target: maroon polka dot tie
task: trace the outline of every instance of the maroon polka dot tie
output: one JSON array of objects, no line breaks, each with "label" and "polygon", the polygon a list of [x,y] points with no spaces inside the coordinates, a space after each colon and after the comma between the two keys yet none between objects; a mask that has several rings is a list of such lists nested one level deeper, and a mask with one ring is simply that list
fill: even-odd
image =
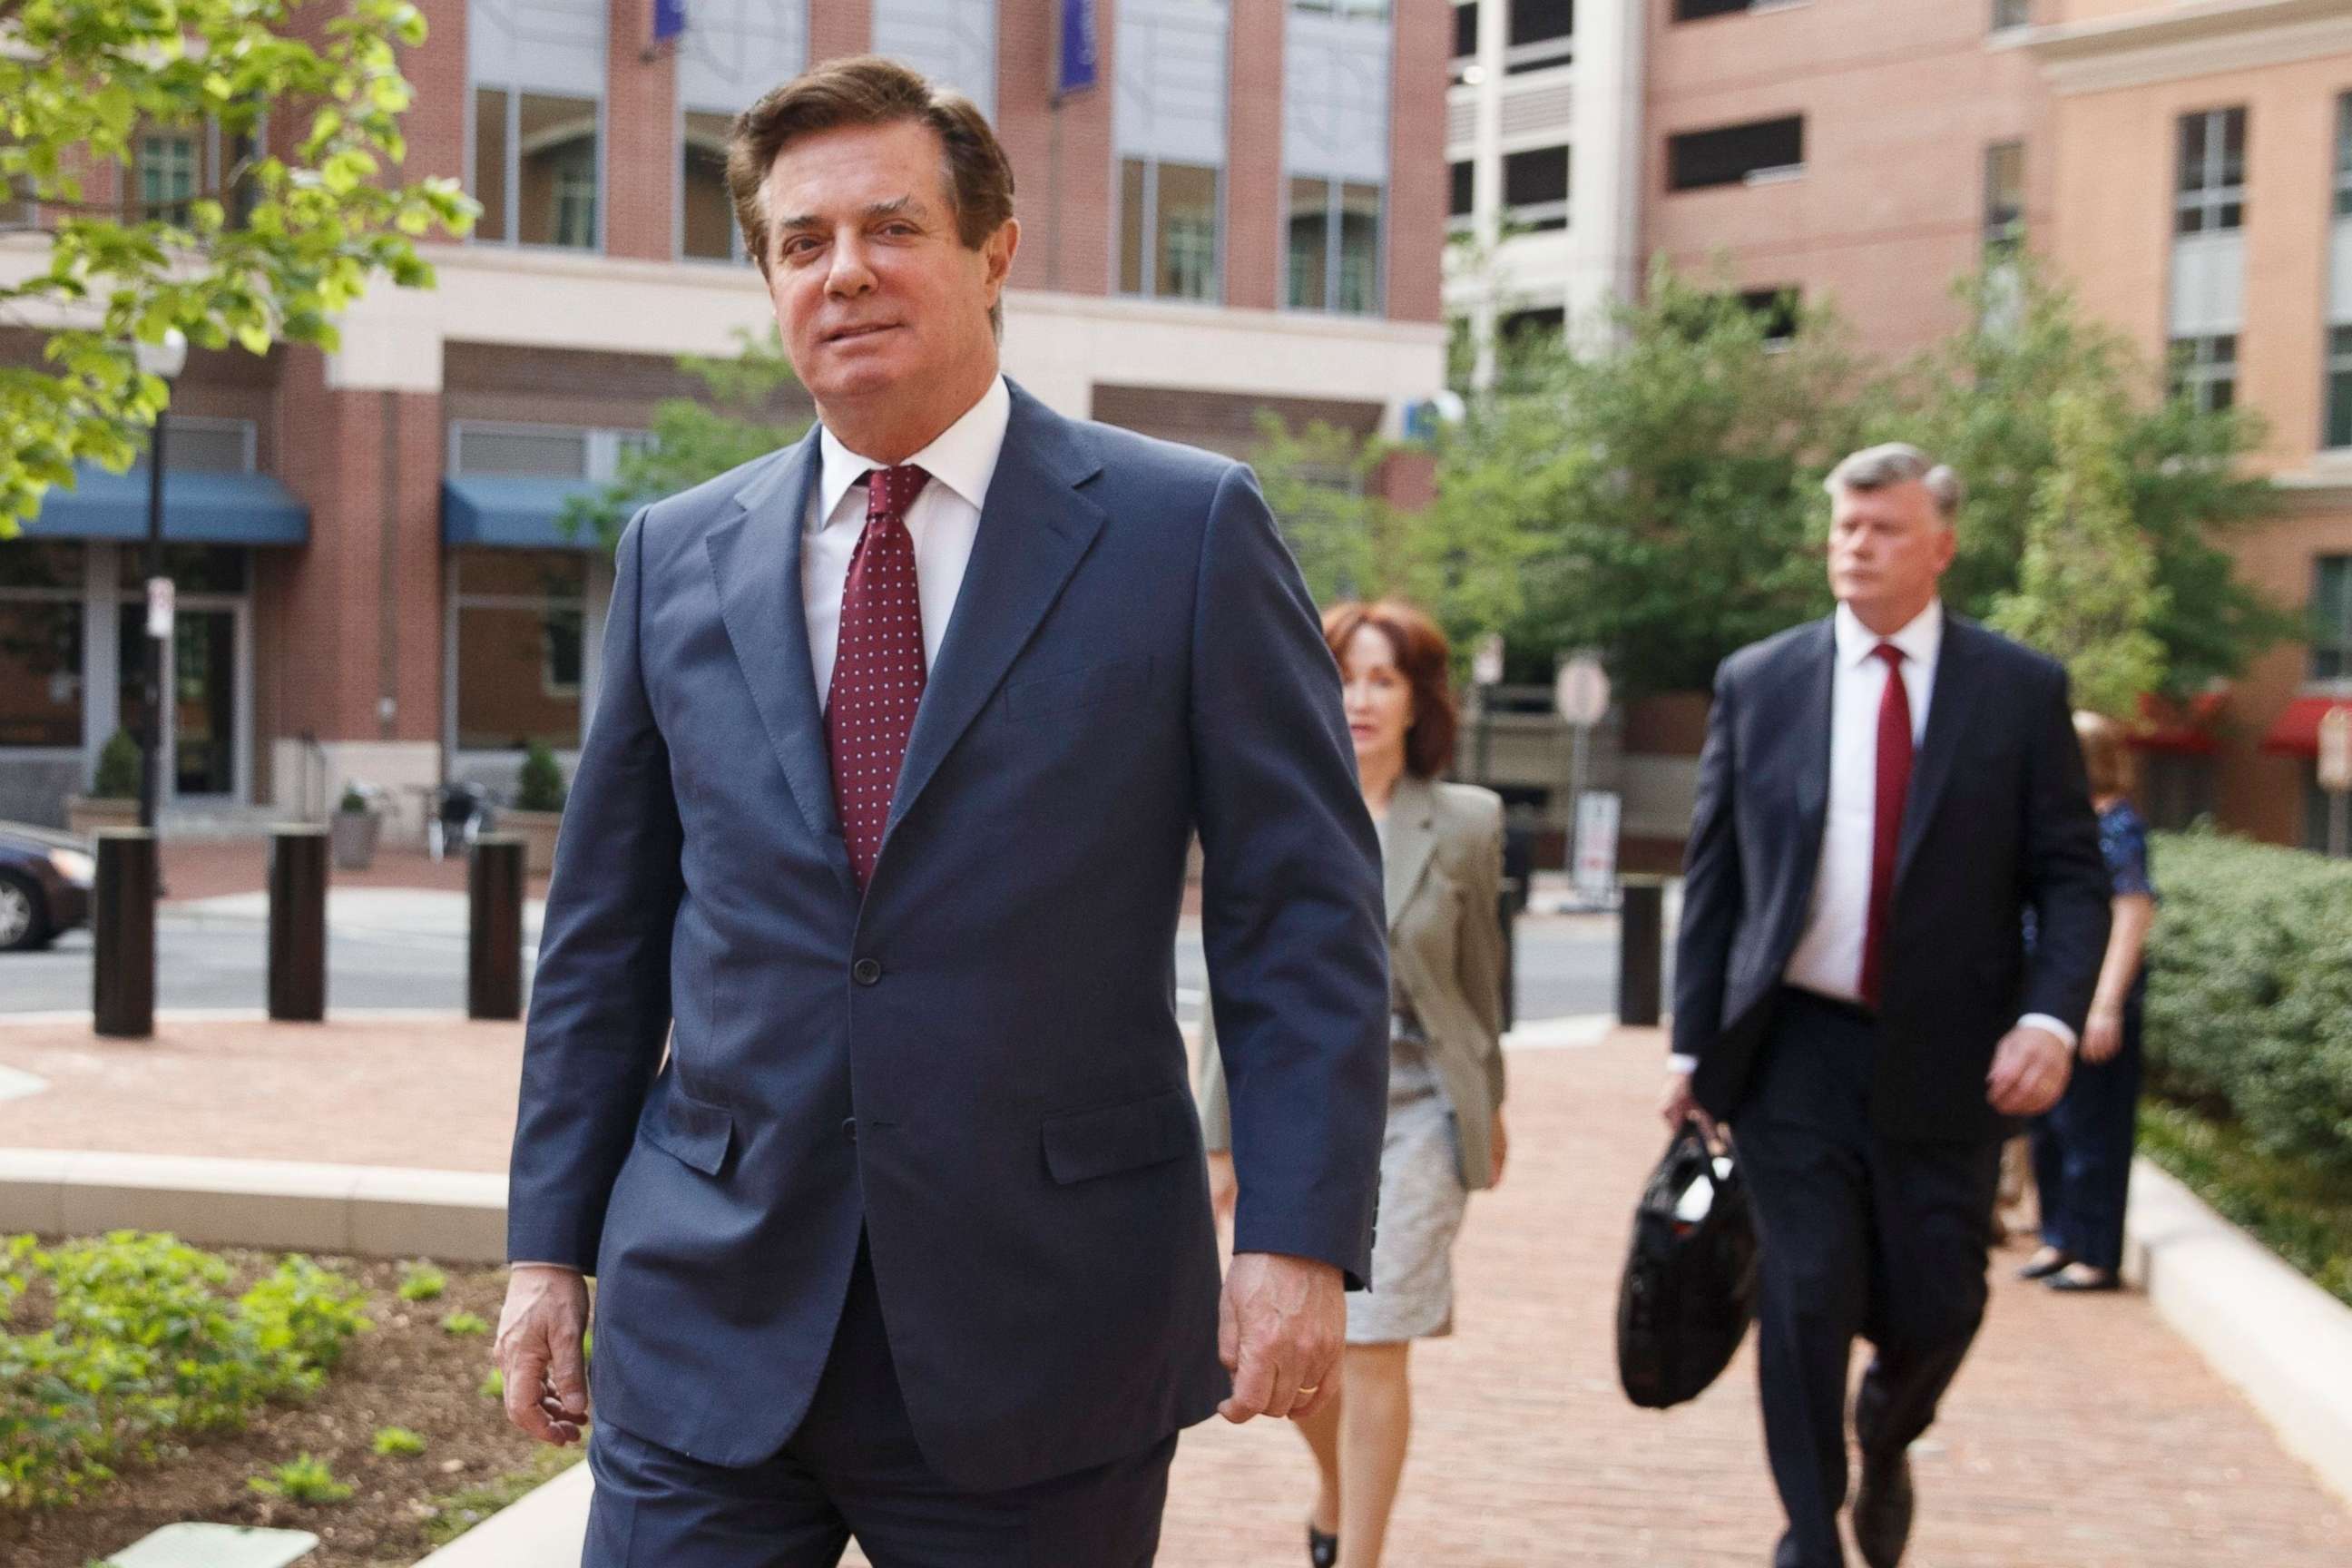
[{"label": "maroon polka dot tie", "polygon": [[866,524],[851,559],[842,601],[838,643],[825,716],[825,732],[833,769],[835,797],[857,886],[866,889],[879,853],[905,750],[926,680],[926,664],[915,554],[905,515],[929,477],[920,467],[902,466],[868,472]]}]

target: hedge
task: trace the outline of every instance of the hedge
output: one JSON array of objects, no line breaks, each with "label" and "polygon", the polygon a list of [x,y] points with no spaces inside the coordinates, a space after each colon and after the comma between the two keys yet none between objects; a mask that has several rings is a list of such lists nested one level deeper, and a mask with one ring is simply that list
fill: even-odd
[{"label": "hedge", "polygon": [[2147,1032],[2150,1087],[2154,1093],[2237,1123],[2263,1152],[2306,1163],[2320,1172],[2352,1178],[2352,864],[2200,832],[2155,837],[2152,869],[2162,903],[2149,945]]}]

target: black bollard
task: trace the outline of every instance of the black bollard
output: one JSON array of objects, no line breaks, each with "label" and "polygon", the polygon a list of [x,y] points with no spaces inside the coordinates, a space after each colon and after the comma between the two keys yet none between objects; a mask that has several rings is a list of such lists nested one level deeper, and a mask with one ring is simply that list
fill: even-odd
[{"label": "black bollard", "polygon": [[97,868],[91,924],[94,937],[93,1027],[98,1036],[122,1038],[147,1038],[152,1037],[156,975],[155,893],[157,886],[158,843],[152,829],[100,829],[96,836]]},{"label": "black bollard", "polygon": [[268,1010],[272,1020],[315,1022],[324,1019],[326,1002],[326,921],[329,835],[326,827],[289,824],[272,829],[269,865]]},{"label": "black bollard", "polygon": [[481,835],[472,847],[469,862],[469,922],[467,1005],[469,1017],[478,1020],[515,1020],[522,1016],[521,939],[524,900],[524,841],[515,835]]},{"label": "black bollard", "polygon": [[1664,880],[1654,877],[1627,877],[1621,881],[1621,935],[1618,1014],[1621,1024],[1636,1026],[1655,1026],[1662,1016]]},{"label": "black bollard", "polygon": [[1522,900],[1517,879],[1507,877],[1502,882],[1497,900],[1497,915],[1501,934],[1501,982],[1500,1017],[1502,1029],[1507,1031],[1514,1026],[1516,1015],[1516,952],[1515,921]]}]

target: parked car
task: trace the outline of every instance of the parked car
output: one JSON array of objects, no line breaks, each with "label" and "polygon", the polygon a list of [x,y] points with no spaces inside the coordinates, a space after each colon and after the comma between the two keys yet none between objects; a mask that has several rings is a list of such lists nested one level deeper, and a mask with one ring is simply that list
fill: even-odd
[{"label": "parked car", "polygon": [[87,841],[64,833],[19,824],[0,822],[0,952],[36,950],[46,946],[60,932],[87,924],[97,861]]}]

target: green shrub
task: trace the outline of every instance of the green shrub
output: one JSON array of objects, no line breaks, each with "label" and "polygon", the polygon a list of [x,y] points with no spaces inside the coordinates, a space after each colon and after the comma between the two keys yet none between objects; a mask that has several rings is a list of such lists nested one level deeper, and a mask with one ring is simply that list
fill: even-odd
[{"label": "green shrub", "polygon": [[488,1373],[478,1389],[478,1394],[484,1398],[502,1402],[504,1397],[503,1371],[493,1367]]},{"label": "green shrub", "polygon": [[373,1439],[373,1449],[378,1456],[394,1457],[417,1457],[426,1452],[426,1441],[422,1436],[411,1430],[397,1426],[387,1426],[375,1431]]},{"label": "green shrub", "polygon": [[484,1319],[471,1311],[458,1310],[446,1315],[441,1325],[445,1332],[457,1337],[474,1337],[488,1334],[491,1325]]},{"label": "green shrub", "polygon": [[397,1293],[401,1300],[413,1302],[423,1302],[438,1299],[446,1291],[447,1281],[446,1274],[428,1260],[420,1259],[402,1264]]},{"label": "green shrub", "polygon": [[514,804],[516,809],[538,812],[562,812],[568,794],[560,763],[545,742],[532,742],[520,768]]},{"label": "green shrub", "polygon": [[2147,1036],[2150,1088],[2158,1094],[2239,1124],[2263,1153],[2302,1161],[2337,1176],[2352,1176],[2352,865],[2206,833],[2158,837],[2153,868],[2163,902],[2150,940]]},{"label": "green shrub", "polygon": [[93,799],[128,800],[139,798],[141,791],[141,747],[126,730],[117,729],[103,744],[96,763],[90,794]]},{"label": "green shrub", "polygon": [[275,1467],[267,1476],[249,1478],[247,1485],[256,1491],[305,1504],[320,1504],[344,1501],[352,1495],[353,1488],[336,1479],[329,1464],[305,1452],[296,1458]]}]

